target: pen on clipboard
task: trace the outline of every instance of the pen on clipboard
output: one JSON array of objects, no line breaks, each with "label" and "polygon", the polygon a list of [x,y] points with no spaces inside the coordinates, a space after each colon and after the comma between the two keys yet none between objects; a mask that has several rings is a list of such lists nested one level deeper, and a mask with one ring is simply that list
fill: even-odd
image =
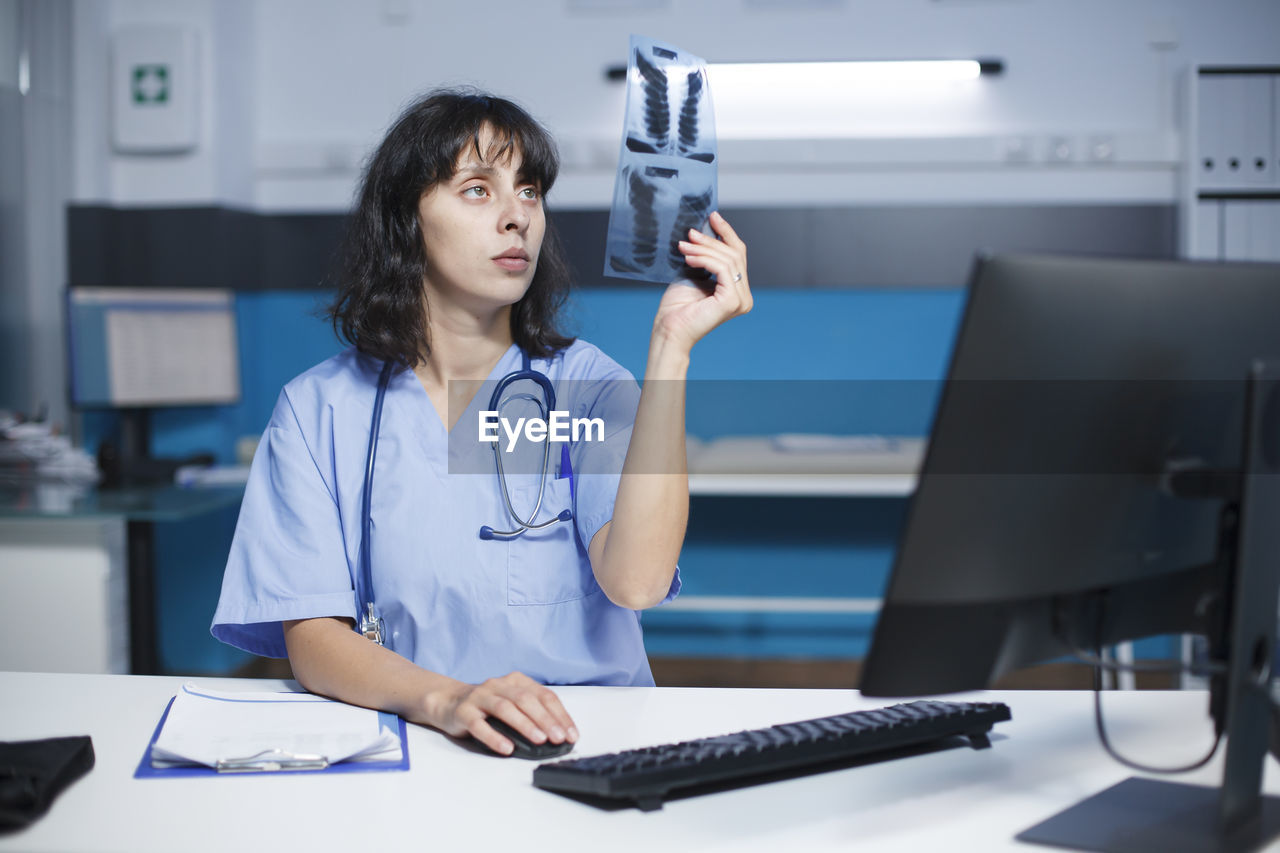
[{"label": "pen on clipboard", "polygon": [[218,760],[215,766],[218,773],[268,772],[286,770],[324,770],[330,765],[326,756],[311,754],[296,754],[280,749],[268,749],[251,756]]}]

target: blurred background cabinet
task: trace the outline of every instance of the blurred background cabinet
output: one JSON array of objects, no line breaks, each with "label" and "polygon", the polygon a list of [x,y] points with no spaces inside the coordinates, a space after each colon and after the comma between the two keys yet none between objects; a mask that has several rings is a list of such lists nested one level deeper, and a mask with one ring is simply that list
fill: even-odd
[{"label": "blurred background cabinet", "polygon": [[1191,68],[1187,87],[1186,142],[1183,194],[1182,255],[1192,259],[1280,262],[1280,132],[1280,67],[1202,65]]}]

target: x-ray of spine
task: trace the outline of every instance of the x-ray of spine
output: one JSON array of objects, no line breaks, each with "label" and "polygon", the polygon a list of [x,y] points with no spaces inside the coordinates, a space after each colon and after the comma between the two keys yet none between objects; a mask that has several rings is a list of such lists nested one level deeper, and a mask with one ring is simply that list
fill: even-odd
[{"label": "x-ray of spine", "polygon": [[691,228],[709,233],[708,216],[717,206],[716,133],[704,60],[644,37],[631,36],[624,130],[609,224],[604,274],[611,276],[666,283],[678,277],[702,278],[706,275],[685,265],[677,246]]}]

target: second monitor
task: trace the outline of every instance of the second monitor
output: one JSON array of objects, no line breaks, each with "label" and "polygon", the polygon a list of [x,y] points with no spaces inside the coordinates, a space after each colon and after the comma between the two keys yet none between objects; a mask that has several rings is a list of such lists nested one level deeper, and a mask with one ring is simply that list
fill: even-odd
[{"label": "second monitor", "polygon": [[[1186,632],[1209,637],[1213,725],[1229,735],[1225,786],[1204,833],[1209,850],[1259,816],[1262,759],[1266,749],[1280,556],[1280,399],[1276,368],[1258,367],[1259,360],[1280,358],[1280,266],[999,255],[979,258],[946,384],[861,683],[867,696],[913,696],[979,689],[1021,666],[1144,636]],[[1101,827],[1094,815],[1075,823]]]}]

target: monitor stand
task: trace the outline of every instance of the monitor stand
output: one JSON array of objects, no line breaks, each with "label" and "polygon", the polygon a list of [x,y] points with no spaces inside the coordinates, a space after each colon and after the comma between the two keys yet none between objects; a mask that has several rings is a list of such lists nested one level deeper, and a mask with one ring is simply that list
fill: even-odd
[{"label": "monitor stand", "polygon": [[120,431],[118,445],[104,440],[99,446],[97,460],[103,479],[100,487],[109,489],[118,488],[172,485],[177,469],[185,465],[212,465],[216,459],[210,454],[198,454],[183,458],[156,458],[151,456],[149,448],[150,422],[150,408],[128,408],[118,410]]},{"label": "monitor stand", "polygon": [[1020,833],[1016,840],[1044,845],[1108,853],[1184,853],[1241,853],[1256,850],[1280,833],[1280,797],[1263,796],[1258,817],[1226,832],[1221,828],[1219,813],[1221,788],[1131,777]]},{"label": "monitor stand", "polygon": [[1215,721],[1227,739],[1222,785],[1216,788],[1133,777],[1091,797],[1016,836],[1018,840],[1075,849],[1129,853],[1133,851],[1252,851],[1280,835],[1280,797],[1261,795],[1264,763],[1268,755],[1274,713],[1269,689],[1274,669],[1277,599],[1280,594],[1280,527],[1273,520],[1280,515],[1280,363],[1257,362],[1251,367],[1246,398],[1242,470],[1225,496],[1237,509],[1223,514],[1236,520],[1235,536],[1224,536],[1222,546],[1233,580],[1228,596],[1230,612],[1225,638],[1216,646],[1229,649],[1227,673],[1212,676],[1211,706]]}]

